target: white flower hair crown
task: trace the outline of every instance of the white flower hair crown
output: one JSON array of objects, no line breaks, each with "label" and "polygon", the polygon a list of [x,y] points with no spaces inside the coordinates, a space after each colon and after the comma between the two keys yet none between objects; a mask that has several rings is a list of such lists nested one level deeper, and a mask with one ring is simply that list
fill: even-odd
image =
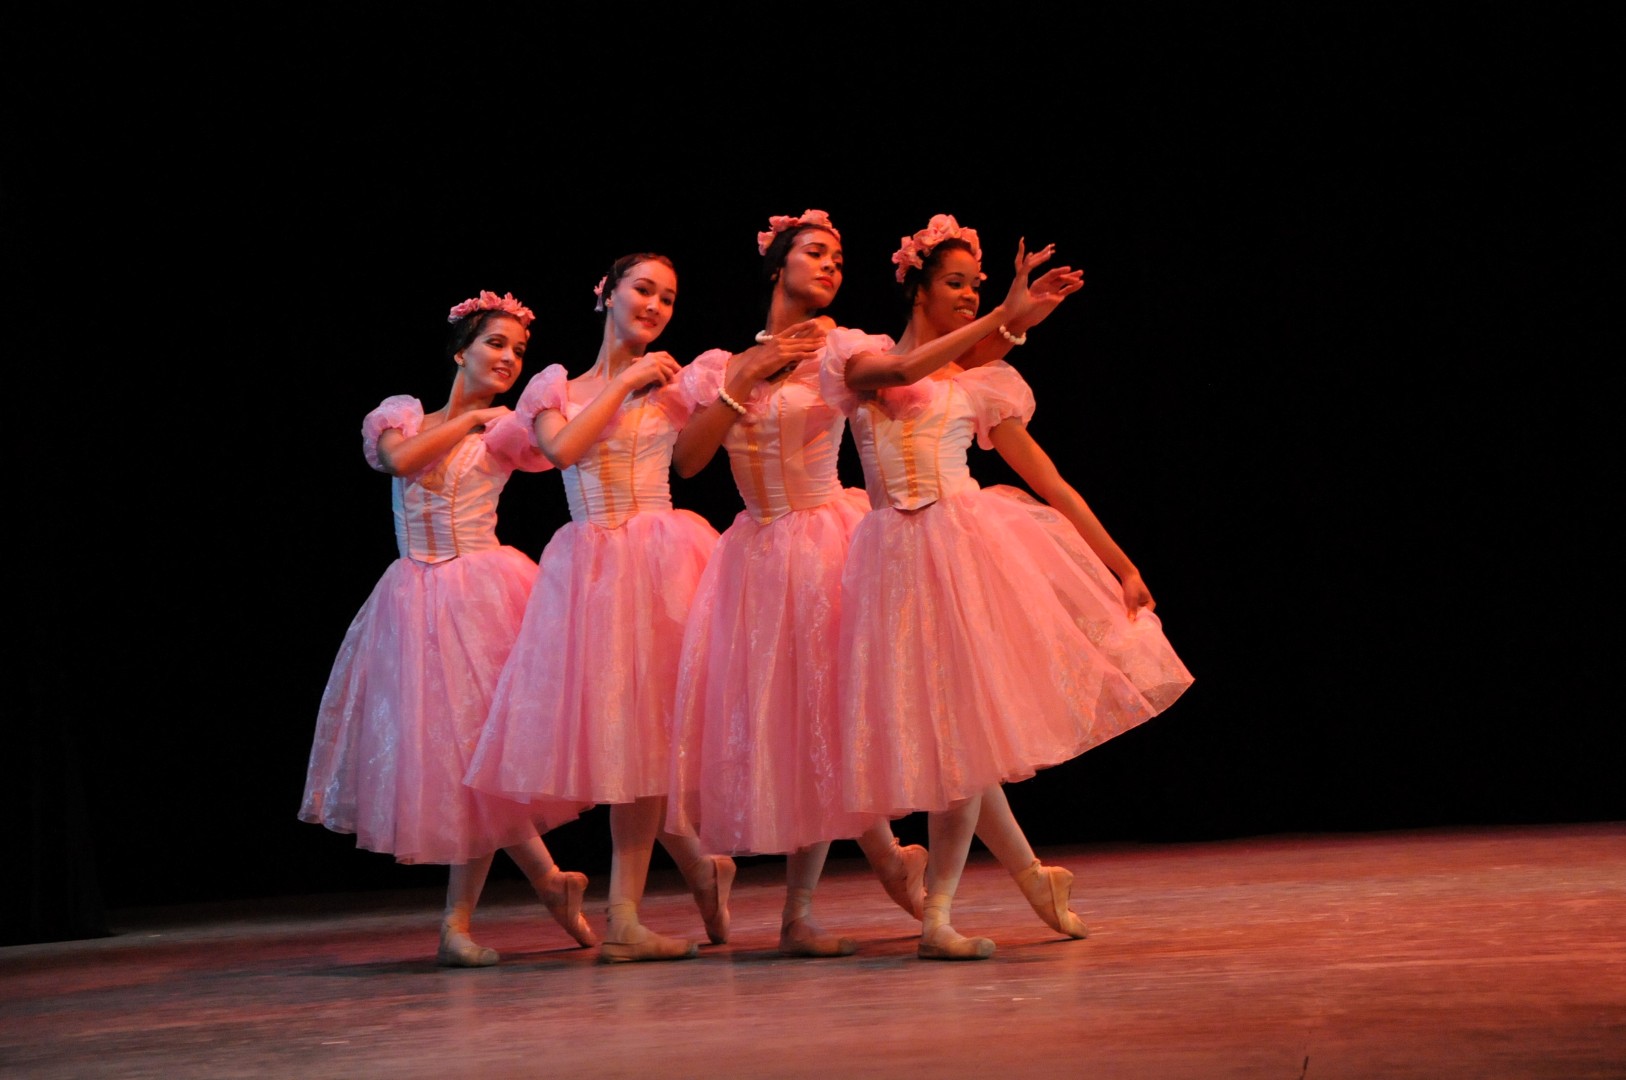
[{"label": "white flower hair crown", "polygon": [[769,247],[777,236],[784,231],[802,226],[815,226],[828,231],[840,239],[840,233],[832,224],[826,211],[814,209],[807,209],[799,216],[769,216],[769,230],[757,234],[759,255],[765,255]]},{"label": "white flower hair crown", "polygon": [[[977,230],[960,226],[952,215],[938,214],[931,218],[926,228],[901,239],[901,246],[891,257],[891,261],[897,265],[896,280],[902,284],[910,267],[922,269],[925,260],[939,244],[950,239],[958,239],[967,244],[973,257],[980,266],[982,255]],[[986,279],[986,275],[978,273],[980,278]]]},{"label": "white flower hair crown", "polygon": [[534,318],[534,313],[520,302],[509,292],[500,297],[493,292],[482,290],[477,297],[468,299],[452,307],[449,312],[448,323],[455,323],[477,311],[501,311],[516,318],[522,326],[528,328]]}]

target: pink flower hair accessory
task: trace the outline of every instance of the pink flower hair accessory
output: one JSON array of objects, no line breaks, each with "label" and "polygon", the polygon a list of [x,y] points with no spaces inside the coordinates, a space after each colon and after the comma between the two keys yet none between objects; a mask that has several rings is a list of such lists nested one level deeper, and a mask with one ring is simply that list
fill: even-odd
[{"label": "pink flower hair accessory", "polygon": [[593,291],[596,298],[594,309],[597,313],[605,310],[603,293],[608,281],[608,274],[600,277],[599,282],[594,286]]},{"label": "pink flower hair accessory", "polygon": [[832,224],[826,211],[806,208],[800,216],[769,216],[769,230],[757,234],[759,255],[765,255],[768,248],[779,234],[787,230],[803,226],[815,226],[828,231],[840,239],[840,233]]},{"label": "pink flower hair accessory", "polygon": [[[974,259],[980,264],[982,256],[977,230],[960,226],[952,215],[939,214],[933,216],[926,227],[909,237],[902,238],[900,248],[892,255],[891,260],[897,267],[895,278],[900,284],[904,281],[909,268],[922,269],[925,260],[938,245],[949,239],[957,239],[967,243]],[[981,279],[986,279],[986,274],[980,274]]]},{"label": "pink flower hair accessory", "polygon": [[520,302],[509,292],[500,297],[493,292],[482,290],[478,296],[464,301],[452,307],[449,312],[448,323],[454,323],[478,311],[501,311],[516,318],[527,329],[534,319],[534,313]]}]

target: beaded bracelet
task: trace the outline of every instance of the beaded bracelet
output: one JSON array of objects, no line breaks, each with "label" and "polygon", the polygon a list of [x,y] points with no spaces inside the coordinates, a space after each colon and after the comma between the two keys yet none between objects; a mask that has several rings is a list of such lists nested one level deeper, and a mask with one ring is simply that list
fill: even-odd
[{"label": "beaded bracelet", "polygon": [[1027,337],[1026,331],[1018,336],[1010,333],[1005,325],[1001,324],[998,328],[999,333],[1010,343],[1015,346],[1019,346],[1025,344]]},{"label": "beaded bracelet", "polygon": [[743,416],[746,412],[746,408],[730,396],[725,389],[720,389],[718,399],[724,404],[738,414]]}]

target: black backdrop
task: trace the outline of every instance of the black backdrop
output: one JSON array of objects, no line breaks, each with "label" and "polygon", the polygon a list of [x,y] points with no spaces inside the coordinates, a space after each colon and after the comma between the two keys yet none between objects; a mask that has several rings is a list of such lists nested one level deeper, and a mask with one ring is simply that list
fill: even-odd
[{"label": "black backdrop", "polygon": [[[1611,560],[1602,548],[1616,448],[1603,378],[1606,304],[1618,288],[1618,175],[1609,170],[1601,25],[1584,17],[1458,26],[1450,17],[1255,13],[1103,20],[940,7],[907,28],[832,16],[784,27],[684,12],[594,11],[588,33],[486,16],[479,25],[395,15],[191,22],[127,15],[85,27],[8,14],[8,133],[3,196],[12,361],[11,667],[14,788],[27,798],[17,855],[37,921],[88,908],[438,882],[438,868],[403,868],[295,818],[321,684],[346,625],[393,554],[386,480],[361,462],[359,420],[388,393],[443,402],[451,372],[440,352],[446,307],[479,289],[512,290],[538,311],[529,366],[589,364],[600,334],[589,290],[614,255],[654,248],[677,261],[682,297],[663,346],[685,360],[710,346],[744,346],[760,323],[753,237],[769,214],[827,208],[843,231],[849,276],[833,313],[843,324],[896,333],[903,323],[886,262],[899,237],[944,211],[981,230],[998,290],[1017,236],[1053,242],[1089,281],[1015,356],[1040,402],[1032,429],[1142,568],[1197,685],[1165,716],[1011,791],[1036,842],[1202,839],[1262,832],[1621,818],[1618,726],[1603,694]],[[501,535],[533,557],[566,516],[557,476],[517,477],[503,500]],[[721,529],[738,507],[724,462],[674,492]],[[603,813],[549,836],[562,861],[593,871],[608,862]],[[972,461],[985,484],[1011,479],[990,453]]]}]

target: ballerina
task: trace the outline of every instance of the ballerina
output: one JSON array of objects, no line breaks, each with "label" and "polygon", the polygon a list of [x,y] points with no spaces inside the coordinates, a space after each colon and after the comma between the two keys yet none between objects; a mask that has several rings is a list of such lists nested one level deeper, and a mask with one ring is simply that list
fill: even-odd
[{"label": "ballerina", "polygon": [[[360,848],[393,854],[401,863],[445,863],[451,867],[437,959],[444,966],[479,967],[498,963],[498,954],[470,938],[470,921],[497,847],[513,858],[559,924],[584,948],[597,942],[581,911],[586,876],[556,868],[530,811],[467,789],[461,780],[485,717],[499,672],[515,639],[537,566],[496,538],[496,504],[513,470],[540,471],[552,466],[529,446],[525,432],[506,407],[491,405],[495,396],[512,388],[521,371],[533,315],[510,294],[483,293],[452,308],[450,357],[458,368],[446,406],[426,415],[417,398],[390,396],[363,421],[363,451],[370,466],[390,475],[399,558],[388,568],[348,629],[320,704],[300,819],[356,836]],[[575,818],[581,806],[541,801],[533,810],[544,829]]]},{"label": "ballerina", "polygon": [[779,952],[793,956],[840,956],[857,950],[853,939],[825,933],[812,919],[813,894],[833,839],[855,837],[893,900],[917,919],[921,917],[926,850],[898,844],[885,817],[846,811],[841,804],[841,735],[836,693],[840,579],[852,531],[869,507],[863,492],[842,489],[835,468],[845,417],[821,398],[818,361],[833,321],[818,314],[834,300],[844,279],[841,238],[825,211],[808,210],[799,216],[775,216],[757,239],[769,291],[767,325],[755,347],[733,355],[722,349],[704,352],[683,372],[700,406],[675,443],[674,464],[680,476],[694,476],[724,445],[745,507],[725,532],[701,581],[685,636],[673,741],[673,791],[667,823],[671,831],[697,836],[706,850],[788,855]]},{"label": "ballerina", "polygon": [[[974,831],[1015,877],[1034,910],[1052,927],[1076,939],[1088,932],[1068,907],[1071,874],[1034,859],[998,786],[1073,757],[1165,710],[1192,680],[1164,637],[1140,573],[1027,432],[1033,397],[1015,369],[997,360],[969,368],[955,361],[995,331],[1006,348],[1022,343],[1036,313],[1022,281],[1053,249],[1030,255],[1019,244],[1015,280],[1003,303],[979,316],[981,273],[978,237],[941,214],[893,254],[911,315],[899,340],[850,332],[832,333],[821,373],[826,397],[849,413],[873,507],[855,534],[843,580],[842,699],[848,739],[847,808],[890,814],[926,809],[931,855],[919,956],[934,959],[981,959],[993,955],[992,940],[959,936],[949,916]],[[971,439],[998,452],[1054,510],[1009,488],[980,489],[966,467]]]},{"label": "ballerina", "polygon": [[612,856],[607,933],[599,954],[604,961],[677,960],[698,954],[693,942],[656,934],[640,924],[638,912],[656,839],[673,858],[697,900],[710,941],[727,942],[733,859],[703,853],[696,839],[661,831],[668,782],[671,711],[684,621],[717,534],[701,517],[671,505],[667,475],[674,441],[695,406],[677,377],[681,367],[668,353],[649,350],[671,318],[677,294],[677,274],[665,256],[643,253],[619,258],[595,289],[605,324],[594,366],[573,380],[560,365],[549,366],[529,381],[516,412],[542,453],[562,471],[572,518],[545,547],[517,642],[499,680],[486,728],[468,769],[467,782],[479,790],[517,800],[538,799],[610,804]]}]

